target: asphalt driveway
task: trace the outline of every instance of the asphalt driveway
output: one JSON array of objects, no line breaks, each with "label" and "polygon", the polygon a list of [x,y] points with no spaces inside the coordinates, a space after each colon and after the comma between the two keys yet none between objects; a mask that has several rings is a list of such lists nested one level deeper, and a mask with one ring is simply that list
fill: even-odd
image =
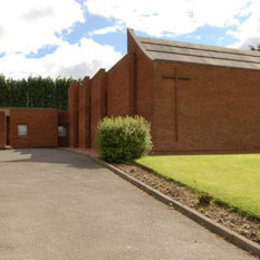
[{"label": "asphalt driveway", "polygon": [[108,170],[96,164],[85,156],[67,151],[55,149],[21,149],[0,151],[0,259],[13,260],[17,259],[58,260],[67,259],[71,260],[78,259],[166,259],[183,260],[221,259],[236,260],[255,259],[254,257],[225,241],[174,210],[169,208],[146,194]]}]

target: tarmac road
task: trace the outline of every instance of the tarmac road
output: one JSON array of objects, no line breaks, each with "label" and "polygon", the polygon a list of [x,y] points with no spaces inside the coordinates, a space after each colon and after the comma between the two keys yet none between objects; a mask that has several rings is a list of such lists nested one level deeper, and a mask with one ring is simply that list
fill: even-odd
[{"label": "tarmac road", "polygon": [[200,260],[207,259],[236,260],[257,259],[244,251],[225,241],[174,210],[169,208],[111,172],[90,160],[86,156],[63,150],[53,149],[17,149],[0,151],[0,259],[14,260],[19,259],[47,260],[106,259],[136,259],[147,259]]}]

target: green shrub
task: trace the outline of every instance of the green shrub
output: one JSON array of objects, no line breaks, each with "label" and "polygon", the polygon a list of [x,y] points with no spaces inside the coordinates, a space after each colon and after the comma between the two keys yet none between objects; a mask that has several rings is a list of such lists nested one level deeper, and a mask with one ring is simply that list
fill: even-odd
[{"label": "green shrub", "polygon": [[128,162],[140,157],[150,152],[152,145],[150,131],[150,125],[144,118],[139,116],[132,117],[126,116],[128,117],[122,117],[110,118],[106,117],[98,123],[96,140],[98,153],[102,159],[108,162],[120,163],[124,162]]}]

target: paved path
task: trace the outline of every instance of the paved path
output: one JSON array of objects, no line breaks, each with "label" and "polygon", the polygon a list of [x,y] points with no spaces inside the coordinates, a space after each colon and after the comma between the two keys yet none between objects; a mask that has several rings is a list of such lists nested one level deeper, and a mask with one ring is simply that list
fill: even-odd
[{"label": "paved path", "polygon": [[0,151],[0,259],[16,260],[27,259],[39,260],[114,259],[148,259],[199,260],[208,259],[235,260],[256,259],[243,251],[237,248],[185,217],[149,196],[108,170],[101,167],[84,156],[67,151],[52,149],[21,149],[15,150]]}]

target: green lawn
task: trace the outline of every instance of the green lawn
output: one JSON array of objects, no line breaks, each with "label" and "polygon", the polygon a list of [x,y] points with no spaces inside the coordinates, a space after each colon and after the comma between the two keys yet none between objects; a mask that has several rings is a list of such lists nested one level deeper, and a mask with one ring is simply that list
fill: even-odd
[{"label": "green lawn", "polygon": [[237,208],[254,216],[260,217],[260,154],[245,154],[241,155],[188,155],[154,156],[147,156],[137,160],[137,163],[141,164],[168,178],[172,179],[194,189],[210,193],[215,198]]}]

